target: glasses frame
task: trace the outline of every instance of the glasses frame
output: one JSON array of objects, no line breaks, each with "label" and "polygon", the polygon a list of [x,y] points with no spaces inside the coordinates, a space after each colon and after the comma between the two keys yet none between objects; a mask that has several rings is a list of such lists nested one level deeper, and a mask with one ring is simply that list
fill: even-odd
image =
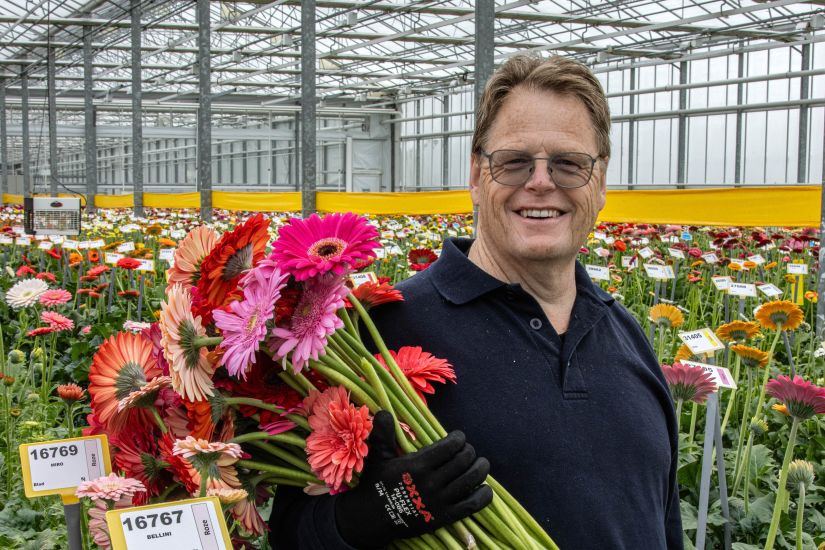
[{"label": "glasses frame", "polygon": [[[591,162],[590,169],[587,177],[581,185],[572,186],[562,185],[553,177],[553,181],[556,186],[566,189],[577,189],[585,186],[590,182],[596,163],[600,157],[595,158],[587,153],[577,152],[562,152],[546,157],[536,157],[531,155],[532,161],[545,160],[548,162],[548,173],[552,178],[553,172],[551,165],[553,160],[559,157],[570,154],[583,155],[589,158]],[[531,172],[525,180],[521,184],[514,185],[503,183],[495,178],[492,161],[492,156],[497,153],[504,151],[523,153],[527,153],[526,151],[511,149],[500,149],[489,153],[479,148],[480,154],[488,159],[488,167],[491,177],[499,184],[508,187],[520,187],[525,185],[531,178],[536,171]],[[533,167],[535,169],[535,161]]]}]

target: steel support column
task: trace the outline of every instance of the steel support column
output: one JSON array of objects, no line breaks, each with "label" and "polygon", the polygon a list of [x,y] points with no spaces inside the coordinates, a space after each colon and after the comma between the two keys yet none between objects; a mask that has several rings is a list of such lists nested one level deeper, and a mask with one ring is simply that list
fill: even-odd
[{"label": "steel support column", "polygon": [[[734,169],[734,183],[736,187],[742,183],[742,154],[743,122],[744,114],[740,109],[736,114],[735,156]],[[744,78],[744,64],[745,60],[744,53],[739,53],[737,57],[738,61],[738,78]],[[744,84],[740,82],[737,86],[737,105],[742,105],[744,100]]]},{"label": "steel support column", "polygon": [[56,126],[57,122],[57,118],[55,74],[56,70],[55,65],[55,48],[49,48],[47,55],[47,88],[49,147],[50,194],[55,197],[58,192],[58,158],[57,135]]},{"label": "steel support column", "polygon": [[475,3],[475,87],[475,102],[477,107],[487,81],[494,71],[494,32],[495,6],[493,0],[480,0]]},{"label": "steel support column", "polygon": [[132,154],[134,209],[134,215],[143,217],[144,213],[143,202],[143,174],[142,109],[141,55],[141,0],[131,0],[131,66],[132,88]]},{"label": "steel support column", "polygon": [[316,174],[317,170],[316,147],[316,77],[315,11],[316,5],[315,0],[301,0],[301,142],[301,158],[302,162],[301,183],[302,213],[303,217],[307,217],[316,211]]},{"label": "steel support column", "polygon": [[821,187],[821,210],[820,233],[819,267],[818,276],[818,294],[819,298],[817,303],[816,318],[816,331],[821,341],[825,336],[825,141],[823,147]]},{"label": "steel support column", "polygon": [[21,66],[21,101],[22,145],[22,157],[23,193],[24,197],[31,197],[33,192],[31,176],[30,155],[29,118],[29,104],[28,77],[25,66]]},{"label": "steel support column", "polygon": [[[799,112],[798,145],[797,167],[798,166],[797,183],[806,183],[808,178],[808,172],[807,168],[808,160],[808,143],[809,134],[808,130],[809,112],[809,106],[801,105]],[[810,69],[810,59],[811,45],[810,43],[801,45],[801,70],[806,71]],[[809,98],[810,77],[804,75],[800,80],[800,99],[805,100]]]},{"label": "steel support column", "polygon": [[84,122],[85,136],[84,140],[87,212],[95,213],[95,199],[97,192],[97,167],[96,114],[93,102],[93,51],[92,47],[93,27],[84,27],[83,46],[84,78]]},{"label": "steel support column", "polygon": [[[688,117],[683,114],[678,117],[679,125],[678,138],[677,177],[677,188],[683,189],[686,182],[686,177],[687,169],[686,162],[687,140],[687,125]],[[688,62],[683,60],[680,64],[679,74],[680,84],[687,84],[688,78]],[[687,108],[687,90],[680,88],[679,95],[679,109],[683,111]]]},{"label": "steel support column", "polygon": [[[446,116],[442,118],[442,130],[445,134],[442,140],[442,190],[449,190],[449,137],[446,132],[449,132],[450,123],[450,118]],[[442,113],[449,113],[450,99],[450,95],[445,95],[442,99]]]},{"label": "steel support column", "polygon": [[[636,121],[632,120],[627,121],[629,125],[628,130],[628,189],[633,189],[635,181],[635,158],[636,150],[635,145]],[[629,72],[630,84],[630,90],[634,90],[636,86],[636,68],[631,68]],[[629,98],[629,112],[631,115],[636,113],[636,96],[632,94]]]},{"label": "steel support column", "polygon": [[197,132],[197,180],[200,191],[200,211],[202,218],[206,221],[212,221],[212,185],[211,162],[211,83],[210,20],[210,0],[197,0],[198,42],[198,50],[199,102]]},{"label": "steel support column", "polygon": [[7,170],[8,160],[7,143],[6,120],[6,114],[7,114],[5,101],[6,97],[6,90],[5,81],[0,81],[0,206],[4,204],[3,194],[8,192],[8,174]]}]

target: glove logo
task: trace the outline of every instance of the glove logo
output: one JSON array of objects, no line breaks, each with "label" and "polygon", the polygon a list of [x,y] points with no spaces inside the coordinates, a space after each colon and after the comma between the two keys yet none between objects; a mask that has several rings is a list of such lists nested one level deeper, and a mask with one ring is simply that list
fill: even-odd
[{"label": "glove logo", "polygon": [[420,494],[417,490],[410,473],[405,471],[402,475],[402,480],[412,502],[418,511],[422,516],[425,522],[428,523],[433,520],[432,513],[428,512]]}]

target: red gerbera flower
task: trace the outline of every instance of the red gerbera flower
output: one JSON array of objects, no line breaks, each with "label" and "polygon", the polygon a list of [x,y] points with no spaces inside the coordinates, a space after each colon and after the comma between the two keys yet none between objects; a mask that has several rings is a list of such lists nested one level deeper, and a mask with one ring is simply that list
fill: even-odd
[{"label": "red gerbera flower", "polygon": [[363,218],[352,213],[331,213],[322,218],[315,214],[304,220],[293,218],[279,230],[279,237],[273,245],[272,258],[278,262],[282,270],[291,274],[300,281],[331,271],[339,276],[351,268],[358,261],[374,257],[373,249],[378,247],[378,231]]},{"label": "red gerbera flower", "polygon": [[29,331],[27,334],[27,337],[32,338],[38,336],[55,332],[59,330],[54,327],[50,326],[44,327],[39,327]]},{"label": "red gerbera flower", "polygon": [[421,271],[428,268],[431,264],[437,260],[438,256],[429,248],[412,249],[408,255],[409,268],[414,271]]},{"label": "red gerbera flower", "polygon": [[22,265],[16,272],[16,276],[18,277],[22,277],[26,275],[36,275],[36,271],[27,265]]},{"label": "red gerbera flower", "polygon": [[[435,390],[430,382],[446,383],[448,381],[455,383],[456,376],[452,366],[446,360],[438,358],[427,352],[424,352],[420,346],[406,346],[400,348],[397,352],[390,350],[390,354],[412,385],[422,400],[426,403],[424,393],[434,394]],[[375,354],[376,359],[387,369],[387,366],[380,354]]]},{"label": "red gerbera flower", "polygon": [[[386,303],[400,301],[404,300],[401,292],[388,283],[382,283],[366,282],[351,291],[351,294],[368,310],[372,307]],[[352,304],[346,299],[346,307],[351,308]]]},{"label": "red gerbera flower", "polygon": [[138,268],[141,264],[137,259],[125,257],[117,260],[116,267],[129,270],[134,270]]},{"label": "red gerbera flower", "polygon": [[57,281],[56,276],[50,272],[40,272],[42,273],[38,273],[35,277],[38,279],[42,280],[46,280],[54,283],[55,282]]},{"label": "red gerbera flower", "polygon": [[87,272],[87,275],[93,277],[98,277],[101,275],[110,271],[109,267],[104,265],[100,265],[92,268]]},{"label": "red gerbera flower", "polygon": [[194,401],[184,399],[183,401],[191,427],[190,435],[200,439],[211,440],[215,426],[212,420],[212,408],[210,400]]},{"label": "red gerbera flower", "polygon": [[55,259],[59,260],[62,256],[62,251],[54,248],[50,248],[50,249],[45,250],[45,253]]},{"label": "red gerbera flower", "polygon": [[269,221],[260,214],[257,214],[231,231],[224,234],[200,265],[201,276],[197,283],[198,297],[205,302],[198,313],[202,315],[207,311],[226,305],[237,292],[240,277],[262,259],[269,239],[268,231]]}]

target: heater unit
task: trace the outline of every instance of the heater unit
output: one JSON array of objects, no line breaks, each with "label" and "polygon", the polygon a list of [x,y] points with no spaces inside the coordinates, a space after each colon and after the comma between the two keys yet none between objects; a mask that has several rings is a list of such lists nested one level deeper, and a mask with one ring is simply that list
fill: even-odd
[{"label": "heater unit", "polygon": [[80,232],[81,222],[81,208],[80,199],[75,197],[33,197],[24,199],[25,229],[26,234],[78,236]]}]

